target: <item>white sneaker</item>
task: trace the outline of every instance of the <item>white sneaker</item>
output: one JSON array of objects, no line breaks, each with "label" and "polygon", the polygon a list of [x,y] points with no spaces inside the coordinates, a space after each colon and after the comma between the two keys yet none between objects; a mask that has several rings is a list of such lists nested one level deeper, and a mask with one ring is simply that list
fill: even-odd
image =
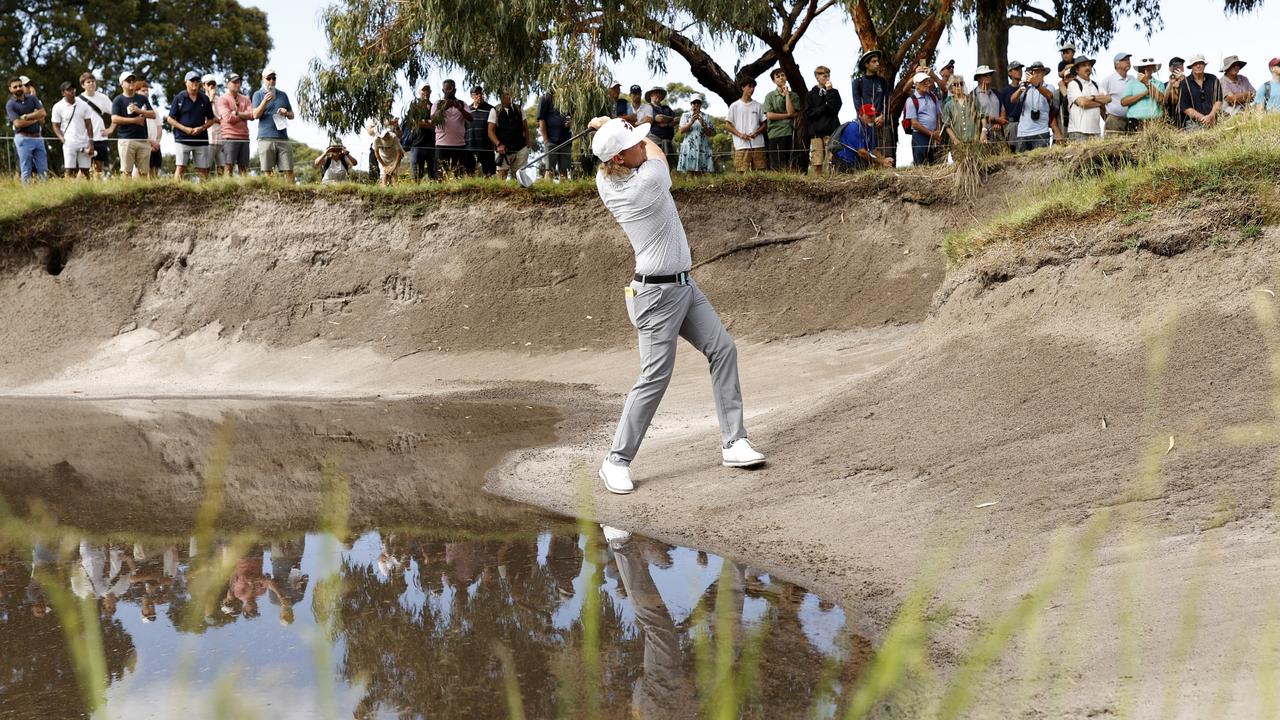
[{"label": "white sneaker", "polygon": [[626,530],[602,524],[601,525],[602,530],[607,543],[611,546],[618,547],[627,541],[631,536],[631,532]]},{"label": "white sneaker", "polygon": [[598,474],[603,481],[606,488],[609,492],[617,494],[630,494],[634,489],[628,466],[613,464],[607,458],[603,463]]},{"label": "white sneaker", "polygon": [[735,467],[742,468],[758,466],[765,462],[765,456],[754,448],[747,438],[741,438],[733,442],[728,448],[722,449],[722,464],[727,467]]}]

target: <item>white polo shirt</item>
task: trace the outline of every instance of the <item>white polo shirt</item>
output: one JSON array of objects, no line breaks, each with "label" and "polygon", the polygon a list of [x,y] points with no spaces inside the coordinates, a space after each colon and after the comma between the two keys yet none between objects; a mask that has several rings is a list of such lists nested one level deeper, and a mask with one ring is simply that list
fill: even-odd
[{"label": "white polo shirt", "polygon": [[1086,109],[1079,106],[1076,101],[1082,97],[1103,94],[1097,83],[1091,80],[1086,81],[1080,78],[1075,78],[1068,82],[1069,121],[1068,126],[1068,131],[1100,136],[1102,130],[1101,109],[1096,107]]},{"label": "white polo shirt", "polygon": [[633,172],[623,177],[610,177],[601,170],[597,172],[596,181],[598,192],[605,206],[613,215],[626,234],[633,248],[636,262],[636,273],[648,275],[669,275],[691,270],[691,255],[686,235],[670,192],[671,180],[667,164],[660,159],[654,158],[648,160]]}]

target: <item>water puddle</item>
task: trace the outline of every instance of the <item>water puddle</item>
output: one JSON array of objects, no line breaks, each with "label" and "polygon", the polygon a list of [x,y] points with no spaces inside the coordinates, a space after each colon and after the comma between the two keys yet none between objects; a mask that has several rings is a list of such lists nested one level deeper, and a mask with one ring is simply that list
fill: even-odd
[{"label": "water puddle", "polygon": [[511,449],[551,442],[555,412],[511,402],[290,403],[134,400],[66,403],[0,402],[0,581],[0,718],[81,717],[94,705],[100,717],[430,717],[434,718],[697,717],[709,707],[737,707],[733,717],[831,716],[836,698],[869,653],[866,642],[849,634],[843,610],[804,590],[733,561],[614,529],[553,517],[479,492],[483,472]]}]

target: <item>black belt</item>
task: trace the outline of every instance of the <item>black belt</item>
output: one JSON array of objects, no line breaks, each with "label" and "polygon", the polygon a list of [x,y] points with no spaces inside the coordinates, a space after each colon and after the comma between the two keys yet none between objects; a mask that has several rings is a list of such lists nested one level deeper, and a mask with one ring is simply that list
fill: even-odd
[{"label": "black belt", "polygon": [[644,284],[671,284],[688,285],[690,281],[690,276],[688,271],[684,271],[673,275],[644,275],[637,273],[633,276],[635,281]]}]

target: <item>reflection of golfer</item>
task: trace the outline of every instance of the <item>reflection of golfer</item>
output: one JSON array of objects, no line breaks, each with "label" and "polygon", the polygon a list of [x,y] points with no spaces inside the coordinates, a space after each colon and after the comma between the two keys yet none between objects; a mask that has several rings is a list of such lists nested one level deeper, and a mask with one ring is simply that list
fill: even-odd
[{"label": "reflection of golfer", "polygon": [[745,468],[763,463],[765,457],[753,448],[746,436],[738,376],[736,347],[712,306],[689,275],[691,257],[687,239],[670,192],[671,182],[666,157],[660,147],[646,138],[649,124],[633,127],[624,120],[597,117],[589,125],[597,131],[592,144],[593,153],[603,162],[595,180],[601,199],[625,231],[634,249],[636,264],[634,281],[624,290],[628,314],[638,332],[642,371],[626,400],[610,452],[599,473],[609,491],[622,494],[633,491],[629,468],[669,382],[675,361],[677,336],[683,337],[709,358],[715,401],[721,432],[723,465]]}]

